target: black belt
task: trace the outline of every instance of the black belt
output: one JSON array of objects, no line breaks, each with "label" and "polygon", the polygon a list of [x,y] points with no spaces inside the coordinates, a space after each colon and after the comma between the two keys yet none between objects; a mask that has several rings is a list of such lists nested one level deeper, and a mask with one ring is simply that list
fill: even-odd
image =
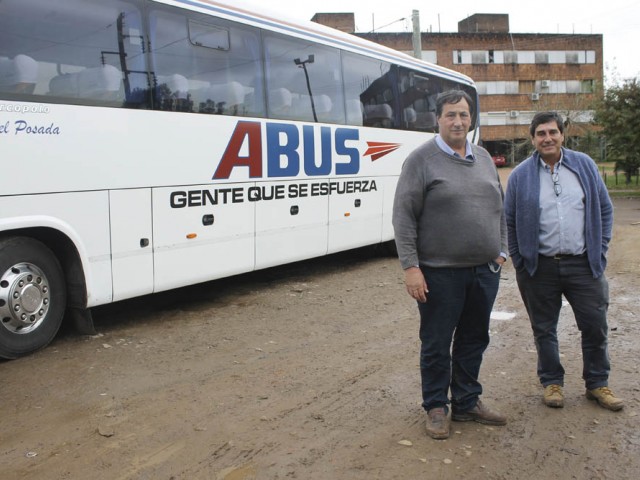
[{"label": "black belt", "polygon": [[558,260],[570,258],[583,258],[587,256],[586,251],[585,253],[577,255],[569,254],[556,254],[552,256],[545,256],[543,257],[551,259],[555,260]]}]

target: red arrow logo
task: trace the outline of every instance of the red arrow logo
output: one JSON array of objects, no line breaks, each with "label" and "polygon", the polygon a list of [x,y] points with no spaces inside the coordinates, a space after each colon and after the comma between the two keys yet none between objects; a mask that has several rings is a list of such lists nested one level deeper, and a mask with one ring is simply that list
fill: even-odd
[{"label": "red arrow logo", "polygon": [[402,145],[396,143],[374,142],[367,142],[368,148],[363,156],[371,156],[372,162],[398,149]]}]

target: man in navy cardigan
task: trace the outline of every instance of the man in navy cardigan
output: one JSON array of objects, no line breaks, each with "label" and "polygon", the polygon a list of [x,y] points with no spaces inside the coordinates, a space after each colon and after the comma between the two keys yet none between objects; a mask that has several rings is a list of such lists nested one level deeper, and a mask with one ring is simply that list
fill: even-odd
[{"label": "man in navy cardigan", "polygon": [[530,132],[536,152],[524,161],[511,173],[506,191],[505,206],[509,250],[516,272],[517,283],[531,322],[538,355],[537,373],[544,389],[543,401],[548,407],[564,407],[564,369],[560,362],[557,329],[563,294],[571,306],[582,337],[583,371],[587,397],[607,409],[616,411],[622,409],[625,403],[608,388],[610,365],[607,347],[608,340],[607,310],[609,302],[608,284],[604,274],[607,252],[612,233],[613,209],[608,193],[594,162],[588,155],[564,148],[564,125],[562,117],[557,112],[541,112],[535,115],[530,126]]}]

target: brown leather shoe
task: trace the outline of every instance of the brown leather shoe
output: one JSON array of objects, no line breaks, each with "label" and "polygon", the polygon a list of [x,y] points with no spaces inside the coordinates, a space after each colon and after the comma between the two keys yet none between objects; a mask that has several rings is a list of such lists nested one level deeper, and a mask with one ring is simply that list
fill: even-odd
[{"label": "brown leather shoe", "polygon": [[562,408],[564,405],[564,398],[562,386],[557,384],[552,384],[545,387],[543,395],[543,403],[547,406],[555,408]]},{"label": "brown leather shoe", "polygon": [[468,421],[473,421],[487,425],[500,426],[506,425],[507,421],[506,417],[497,412],[492,411],[483,405],[479,399],[476,406],[470,410],[465,412],[460,412],[452,411],[452,420],[461,422]]},{"label": "brown leather shoe", "polygon": [[586,397],[591,400],[596,400],[601,407],[614,411],[617,411],[622,409],[624,405],[623,399],[616,397],[611,390],[607,387],[600,387],[595,389],[586,391]]},{"label": "brown leather shoe", "polygon": [[426,431],[431,438],[438,439],[445,439],[449,437],[450,433],[450,421],[444,408],[432,408],[427,412]]}]

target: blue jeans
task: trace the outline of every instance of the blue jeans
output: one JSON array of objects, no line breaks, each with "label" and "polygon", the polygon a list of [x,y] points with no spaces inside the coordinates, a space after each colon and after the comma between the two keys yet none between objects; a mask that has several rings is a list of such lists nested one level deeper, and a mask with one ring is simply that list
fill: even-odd
[{"label": "blue jeans", "polygon": [[489,343],[489,331],[490,315],[499,287],[500,273],[492,271],[486,263],[477,267],[461,268],[439,268],[421,267],[428,285],[427,303],[418,303],[421,318],[420,331],[421,348],[420,364],[422,387],[423,407],[426,411],[438,407],[446,407],[449,403],[448,393],[451,389],[451,405],[454,410],[464,412],[474,408],[482,391],[482,387],[478,380],[483,354]]},{"label": "blue jeans", "polygon": [[607,312],[609,301],[608,283],[604,275],[594,279],[586,256],[570,257],[563,257],[557,260],[548,257],[540,256],[536,273],[532,277],[524,270],[518,271],[516,275],[521,295],[530,319],[538,355],[537,373],[541,383],[545,387],[551,384],[563,385],[565,372],[560,360],[557,329],[563,294],[571,306],[581,334],[581,342],[583,357],[583,377],[587,390],[607,386],[610,367],[608,352],[608,337]]}]

